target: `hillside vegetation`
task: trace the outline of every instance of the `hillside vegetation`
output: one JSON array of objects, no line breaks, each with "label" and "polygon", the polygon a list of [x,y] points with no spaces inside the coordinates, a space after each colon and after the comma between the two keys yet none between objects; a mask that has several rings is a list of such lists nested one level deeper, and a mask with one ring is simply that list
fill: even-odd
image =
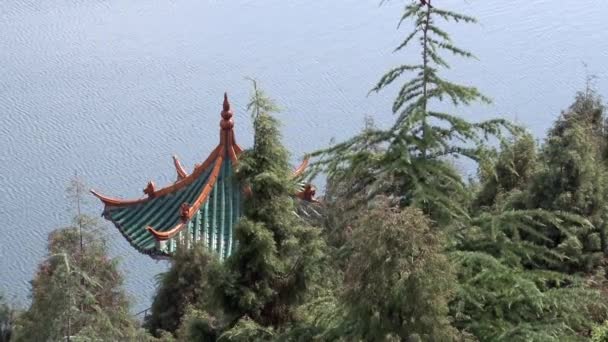
[{"label": "hillside vegetation", "polygon": [[[31,306],[23,311],[6,305],[0,296],[0,341],[454,341],[608,341],[607,263],[608,247],[608,122],[601,98],[590,80],[558,117],[544,139],[535,140],[524,128],[502,119],[474,122],[459,114],[471,103],[491,101],[476,88],[442,77],[451,57],[473,58],[473,54],[456,45],[443,28],[446,21],[473,25],[477,19],[443,9],[430,0],[408,2],[400,16],[400,28],[410,28],[395,51],[413,50],[415,58],[386,72],[370,91],[398,90],[390,112],[395,121],[388,127],[377,127],[370,118],[358,135],[310,154],[312,163],[305,178],[325,177],[327,184],[318,204],[295,199],[296,180],[292,179],[288,153],[281,141],[278,107],[255,83],[249,106],[255,134],[254,145],[240,157],[235,175],[252,193],[245,198],[245,213],[234,229],[239,248],[222,263],[202,246],[178,250],[168,271],[160,275],[150,314],[142,324],[130,315],[117,260],[110,258],[97,222],[77,209],[73,225],[50,234],[47,253],[32,281]],[[456,157],[475,162],[477,176],[469,180],[454,167]],[[69,187],[76,208],[80,208],[82,184],[77,180]]]}]

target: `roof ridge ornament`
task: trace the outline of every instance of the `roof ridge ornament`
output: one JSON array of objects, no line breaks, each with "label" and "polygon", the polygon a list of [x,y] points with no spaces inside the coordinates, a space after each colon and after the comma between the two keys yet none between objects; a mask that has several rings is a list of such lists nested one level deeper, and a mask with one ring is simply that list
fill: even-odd
[{"label": "roof ridge ornament", "polygon": [[189,212],[191,207],[189,203],[185,202],[181,204],[180,209],[180,217],[184,223],[186,221],[190,218],[189,216]]},{"label": "roof ridge ornament", "polygon": [[177,180],[175,181],[178,181],[188,176],[188,174],[185,170],[181,163],[176,155],[174,155],[172,156],[174,163],[174,165],[176,169],[177,175]]},{"label": "roof ridge ornament", "polygon": [[296,193],[296,197],[297,197],[307,202],[317,203],[321,203],[315,198],[316,191],[316,187],[309,183],[307,183],[306,185],[305,183],[303,190],[301,191]]},{"label": "roof ridge ornament", "polygon": [[[145,194],[142,198],[127,200],[104,196],[92,190],[90,191],[104,203],[103,216],[114,224],[131,245],[141,252],[150,255],[154,258],[163,258],[174,253],[183,239],[186,239],[186,246],[191,241],[205,237],[205,234],[210,234],[221,225],[226,233],[224,248],[216,243],[208,249],[221,253],[223,258],[230,254],[233,246],[233,226],[242,215],[242,197],[251,196],[251,188],[239,183],[229,186],[217,197],[212,194],[214,190],[226,186],[228,182],[237,181],[232,176],[243,148],[235,142],[234,116],[227,94],[225,92],[220,119],[220,142],[202,163],[196,163],[189,175],[177,157],[173,157],[178,180],[165,187],[158,187],[153,181],[149,182],[144,190]],[[302,184],[297,197],[317,203],[314,198],[316,190],[312,185]],[[221,208],[231,206],[230,215],[231,219],[204,221],[221,212]],[[305,158],[293,172],[295,178],[303,176],[309,161]],[[218,206],[212,205],[204,206],[212,198],[218,201]],[[202,236],[192,232],[199,228]],[[178,235],[183,232],[187,234]]]},{"label": "roof ridge ornament", "polygon": [[222,120],[220,122],[220,127],[224,130],[229,130],[233,128],[234,126],[234,122],[232,118],[233,117],[233,113],[230,107],[231,107],[228,98],[226,91],[224,94],[223,109],[221,113]]},{"label": "roof ridge ornament", "polygon": [[146,188],[144,188],[143,192],[151,198],[155,197],[155,185],[153,181],[149,181],[147,184]]}]

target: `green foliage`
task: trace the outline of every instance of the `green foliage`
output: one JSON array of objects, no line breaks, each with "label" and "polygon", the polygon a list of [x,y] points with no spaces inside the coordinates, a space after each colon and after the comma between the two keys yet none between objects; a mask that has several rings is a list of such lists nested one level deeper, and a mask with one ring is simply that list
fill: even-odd
[{"label": "green foliage", "polygon": [[[104,239],[98,237],[96,221],[81,213],[83,186],[77,179],[70,186],[70,197],[77,216],[73,225],[50,234],[47,256],[32,282],[32,306],[18,318],[13,330],[14,314],[0,299],[0,342],[7,341],[14,330],[14,341],[57,341],[69,336],[71,341],[330,341],[586,341],[608,341],[607,314],[605,257],[608,247],[606,230],[608,215],[608,136],[602,101],[589,84],[555,123],[543,145],[538,147],[532,136],[501,119],[472,124],[453,112],[436,110],[445,99],[455,107],[489,100],[473,86],[456,84],[439,76],[449,66],[442,52],[470,59],[473,55],[454,44],[439,22],[477,22],[474,18],[438,8],[428,0],[408,3],[399,24],[411,21],[414,26],[395,51],[419,44],[421,61],[392,68],[370,92],[379,92],[405,78],[391,107],[397,119],[387,130],[376,127],[370,119],[361,133],[346,141],[311,154],[317,158],[309,178],[323,171],[328,177],[322,217],[314,228],[299,215],[307,212],[292,197],[299,184],[292,178],[288,153],[281,143],[276,104],[253,81],[254,91],[249,105],[255,133],[254,146],[240,156],[236,174],[242,185],[251,190],[245,201],[244,216],[235,227],[236,250],[222,265],[201,246],[178,249],[169,271],[161,275],[146,327],[157,337],[150,336],[131,319],[116,260],[108,258]],[[467,184],[451,162],[461,156],[479,162],[479,183]],[[489,138],[498,138],[500,150],[488,147]]]},{"label": "green foliage", "polygon": [[6,342],[10,341],[12,336],[15,323],[16,315],[16,311],[10,305],[5,302],[4,298],[0,292],[0,342]]},{"label": "green foliage", "polygon": [[[330,212],[329,227],[335,245],[348,244],[349,223],[359,220],[369,201],[381,194],[403,207],[417,206],[448,234],[451,258],[458,266],[458,294],[450,305],[457,327],[481,340],[527,341],[532,340],[575,340],[583,338],[596,319],[605,317],[606,307],[599,294],[573,273],[593,270],[601,259],[596,245],[605,250],[604,209],[606,184],[604,179],[605,131],[600,102],[589,88],[562,117],[539,154],[533,138],[499,119],[475,125],[450,113],[438,113],[429,109],[445,98],[451,100],[453,105],[468,104],[475,100],[488,100],[473,87],[461,86],[439,78],[439,70],[448,66],[438,52],[445,49],[456,55],[471,57],[469,53],[453,45],[448,34],[436,25],[437,19],[474,22],[473,18],[439,9],[426,2],[415,1],[406,7],[402,20],[414,20],[414,28],[397,50],[419,41],[422,59],[419,64],[402,65],[388,72],[371,91],[380,91],[408,73],[413,76],[403,84],[393,105],[397,118],[391,129],[368,128],[350,140],[315,153],[317,171],[327,171]],[[331,337],[336,339],[351,331],[373,331],[374,326],[366,322],[383,316],[375,313],[359,311],[361,321],[347,325],[347,319],[326,306],[338,319],[321,324],[323,332],[311,336],[327,336],[328,332],[341,331]],[[472,186],[465,185],[460,174],[445,159],[449,156],[464,156],[480,162],[480,186],[470,209],[468,199]],[[502,150],[496,154],[487,145],[488,135],[498,136]],[[359,296],[371,301],[387,292],[382,290]],[[515,134],[509,141],[502,138],[503,127]],[[365,286],[373,286],[377,276],[359,282]],[[376,250],[388,249],[391,241],[375,246]],[[362,240],[378,230],[368,229]]]},{"label": "green foliage", "polygon": [[[15,335],[15,341],[34,341],[61,340],[65,336],[78,336],[84,340],[117,340],[128,339],[136,333],[135,323],[129,313],[129,303],[122,289],[122,277],[117,268],[117,261],[108,257],[105,245],[105,241],[92,233],[96,226],[88,223],[83,228],[82,235],[77,227],[70,227],[54,231],[49,237],[48,256],[40,266],[32,284],[32,305],[19,319]],[[80,241],[81,235],[85,245],[84,249],[80,250]],[[92,222],[91,218],[81,218],[79,222]]]},{"label": "green foliage", "polygon": [[[502,120],[492,120],[480,123],[471,123],[452,113],[441,112],[431,108],[441,101],[449,99],[454,106],[467,105],[475,101],[489,102],[475,87],[459,85],[440,77],[439,70],[449,66],[439,53],[446,52],[467,58],[472,57],[470,53],[454,45],[448,33],[438,26],[437,21],[475,22],[475,18],[412,1],[406,8],[400,22],[412,20],[415,27],[396,50],[401,50],[417,40],[422,59],[418,64],[407,64],[396,67],[384,75],[371,92],[377,92],[391,85],[407,73],[413,76],[402,85],[392,108],[397,117],[392,127],[386,130],[378,129],[368,130],[344,142],[312,154],[317,158],[316,165],[317,171],[326,171],[330,177],[337,178],[362,168],[366,169],[362,183],[367,185],[362,190],[369,199],[380,193],[389,194],[399,200],[402,206],[414,205],[422,209],[434,219],[442,223],[468,217],[466,209],[468,191],[458,172],[446,162],[446,158],[466,157],[475,160],[483,159],[486,152],[484,145],[489,136],[501,137],[504,129],[515,131],[519,129]],[[370,145],[381,145],[383,150],[377,153],[364,148]]]},{"label": "green foliage", "polygon": [[178,339],[180,341],[215,341],[218,337],[218,333],[221,329],[218,320],[207,312],[198,310],[194,306],[190,306],[183,318],[179,329],[177,333]]},{"label": "green foliage", "polygon": [[[589,272],[600,264],[602,251],[606,252],[606,220],[608,213],[608,171],[604,160],[605,146],[603,107],[599,104],[601,100],[589,89],[584,93],[579,93],[570,109],[561,115],[550,132],[540,155],[540,168],[531,181],[527,196],[527,207],[566,211],[586,217],[594,224],[594,229],[581,231],[576,234],[565,234],[556,227],[547,227],[545,234],[550,240],[551,245],[568,252],[569,259],[559,268],[568,272]],[[587,243],[594,236],[599,237],[600,246]]]},{"label": "green foliage", "polygon": [[240,342],[263,341],[275,340],[275,335],[272,328],[264,327],[245,316],[239,320],[232,328],[226,331],[219,337],[218,342]]},{"label": "green foliage", "polygon": [[475,209],[484,208],[490,208],[497,205],[512,208],[524,209],[521,203],[521,192],[526,189],[537,169],[537,159],[536,144],[532,136],[528,133],[516,136],[509,140],[503,140],[501,146],[499,154],[493,158],[488,154],[488,158],[484,160],[480,163],[479,172],[481,187],[474,202]]},{"label": "green foliage", "polygon": [[419,210],[408,208],[401,210],[381,206],[366,213],[355,225],[352,236],[347,245],[350,253],[346,270],[342,298],[348,316],[342,327],[341,335],[352,340],[385,340],[390,336],[399,340],[407,340],[415,337],[423,341],[450,341],[456,339],[457,332],[450,324],[448,317],[448,304],[455,291],[455,278],[452,267],[446,256],[442,254],[442,242],[440,236],[430,228],[430,222]]},{"label": "green foliage", "polygon": [[31,297],[32,301],[29,309],[19,316],[14,333],[13,341],[55,341],[62,340],[68,336],[74,341],[140,340],[145,341],[146,335],[139,329],[129,312],[129,302],[122,288],[123,278],[118,269],[118,261],[109,257],[104,236],[100,232],[100,227],[97,220],[81,212],[83,182],[74,178],[67,192],[76,208],[73,223],[70,227],[58,229],[49,234],[46,259],[40,264],[32,282]]},{"label": "green foliage", "polygon": [[591,127],[573,123],[571,127],[564,129],[561,135],[550,135],[543,149],[542,162],[542,167],[530,191],[530,206],[536,206],[549,209],[568,209],[578,214],[592,216],[594,211],[605,198],[605,168],[602,164],[599,146],[592,138]]},{"label": "green foliage", "polygon": [[[365,164],[361,163],[348,167],[341,168],[328,175],[326,182],[325,191],[323,199],[324,215],[324,234],[326,239],[331,247],[338,248],[342,247],[352,230],[351,224],[358,219],[362,211],[356,210],[360,207],[365,205],[368,199],[365,193],[366,189],[371,186],[371,174],[369,169]],[[375,144],[371,141],[362,141],[355,148],[362,152],[364,151],[370,159],[380,156],[384,151],[381,145]],[[365,125],[361,133],[364,135],[377,129],[371,117],[366,117]]]},{"label": "green foliage", "polygon": [[604,322],[603,324],[598,326],[593,329],[592,337],[591,338],[591,342],[608,342],[608,322]]},{"label": "green foliage", "polygon": [[158,336],[163,331],[175,333],[179,327],[189,305],[200,306],[208,305],[209,294],[213,291],[209,283],[209,274],[218,263],[215,257],[207,253],[205,246],[195,244],[190,248],[180,248],[173,257],[171,268],[159,276],[158,287],[152,303],[151,313],[146,319],[146,326],[153,334]]},{"label": "green foliage", "polygon": [[486,253],[476,252],[458,252],[453,254],[454,261],[459,264],[458,283],[460,284],[457,297],[452,306],[454,316],[458,327],[473,334],[481,341],[569,341],[585,340],[582,335],[591,328],[593,321],[588,318],[597,310],[604,310],[599,292],[589,289],[577,278],[556,272],[537,270],[528,270],[522,267],[511,265]]},{"label": "green foliage", "polygon": [[525,341],[534,340],[550,341],[583,340],[595,321],[606,317],[606,301],[579,276],[571,275],[592,272],[601,263],[602,229],[606,187],[605,167],[601,160],[601,130],[593,125],[603,121],[596,110],[591,110],[592,115],[582,109],[594,108],[591,104],[599,102],[578,94],[575,104],[556,123],[539,154],[535,154],[535,145],[531,137],[523,136],[508,144],[503,144],[499,156],[480,166],[482,185],[475,202],[475,216],[469,223],[469,227],[457,231],[453,236],[454,259],[460,266],[458,299],[451,305],[459,327],[471,332],[481,340]]},{"label": "green foliage", "polygon": [[237,174],[243,185],[251,187],[251,195],[245,200],[245,215],[235,227],[235,237],[239,246],[234,254],[225,261],[225,272],[221,277],[219,288],[222,306],[228,315],[238,319],[247,316],[262,326],[280,326],[294,320],[293,306],[302,301],[307,290],[314,287],[314,282],[319,273],[322,244],[317,230],[309,226],[294,214],[295,207],[292,196],[295,185],[291,177],[287,151],[281,144],[278,123],[268,112],[274,107],[259,104],[270,103],[256,87],[250,107],[254,119],[255,139],[253,149],[247,151],[240,157]]}]

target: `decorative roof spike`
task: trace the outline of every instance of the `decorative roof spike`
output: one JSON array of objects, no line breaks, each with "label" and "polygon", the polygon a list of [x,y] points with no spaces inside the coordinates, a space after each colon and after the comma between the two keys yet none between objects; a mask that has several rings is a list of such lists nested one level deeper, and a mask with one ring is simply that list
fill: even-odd
[{"label": "decorative roof spike", "polygon": [[319,201],[315,199],[316,189],[315,187],[310,184],[306,184],[303,190],[299,192],[296,193],[296,197],[300,198],[302,200],[307,201],[305,202],[319,203]]},{"label": "decorative roof spike", "polygon": [[228,114],[232,115],[232,113],[230,109],[230,104],[228,100],[227,92],[225,92],[224,95],[223,108],[223,112],[230,113]]},{"label": "decorative roof spike", "polygon": [[229,104],[227,93],[224,94],[223,109],[221,113],[222,119],[220,123],[220,127],[225,130],[228,130],[233,128],[234,126],[234,122],[232,118],[233,114],[233,113],[230,107],[230,102]]},{"label": "decorative roof spike", "polygon": [[177,179],[178,181],[182,179],[187,177],[188,175],[184,168],[180,162],[176,155],[173,155],[173,159],[177,174]]},{"label": "decorative roof spike", "polygon": [[309,163],[309,157],[305,157],[301,164],[293,171],[292,176],[294,178],[296,178],[302,175],[306,169]]},{"label": "decorative roof spike", "polygon": [[[235,142],[234,117],[227,94],[224,94],[220,125],[220,142],[203,163],[197,163],[189,175],[175,155],[173,160],[177,174],[177,181],[165,187],[158,187],[150,180],[144,190],[145,195],[138,199],[127,200],[105,196],[92,190],[90,191],[104,203],[104,217],[113,223],[131,244],[139,251],[155,258],[163,258],[174,253],[173,243],[177,243],[181,238],[179,234],[183,232],[188,239],[194,238],[196,229],[200,229],[201,236],[210,236],[216,232],[224,232],[223,239],[228,245],[221,247],[219,243],[208,247],[211,251],[222,252],[221,259],[232,253],[234,242],[234,225],[243,214],[243,199],[253,195],[251,187],[241,183],[233,176],[239,157],[244,149]],[[303,184],[296,196],[302,200],[318,203],[315,197],[316,188],[309,184]],[[309,162],[306,158],[293,172],[295,177],[304,173]],[[222,195],[213,198],[213,205],[206,205],[211,198],[214,189],[223,189]],[[224,213],[224,208],[230,208],[229,213]],[[221,213],[223,220],[215,219]]]},{"label": "decorative roof spike", "polygon": [[187,203],[182,203],[182,205],[180,207],[180,216],[183,220],[187,220],[189,219],[190,205]]},{"label": "decorative roof spike", "polygon": [[149,181],[145,189],[143,190],[144,194],[146,194],[150,197],[154,197],[155,195],[155,185],[153,181]]}]

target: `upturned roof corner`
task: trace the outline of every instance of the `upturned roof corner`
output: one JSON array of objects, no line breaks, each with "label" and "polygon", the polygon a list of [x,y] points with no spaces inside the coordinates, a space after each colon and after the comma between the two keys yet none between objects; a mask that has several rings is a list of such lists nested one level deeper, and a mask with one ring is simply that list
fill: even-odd
[{"label": "upturned roof corner", "polygon": [[[203,163],[197,164],[189,175],[175,154],[173,160],[177,175],[176,181],[166,187],[158,188],[151,180],[144,189],[144,197],[137,199],[121,199],[103,195],[95,190],[91,190],[92,194],[101,200],[104,205],[103,216],[114,224],[131,245],[141,252],[157,258],[169,257],[176,250],[178,245],[189,245],[196,241],[201,242],[222,258],[229,256],[236,246],[233,237],[233,228],[242,214],[242,202],[248,190],[239,184],[233,175],[240,155],[243,151],[242,147],[235,141],[233,112],[226,92],[222,104],[219,142]],[[302,191],[294,195],[298,198],[308,201],[314,201],[314,189],[309,185],[303,185]],[[293,171],[294,178],[302,175],[308,164],[307,158]]]}]

